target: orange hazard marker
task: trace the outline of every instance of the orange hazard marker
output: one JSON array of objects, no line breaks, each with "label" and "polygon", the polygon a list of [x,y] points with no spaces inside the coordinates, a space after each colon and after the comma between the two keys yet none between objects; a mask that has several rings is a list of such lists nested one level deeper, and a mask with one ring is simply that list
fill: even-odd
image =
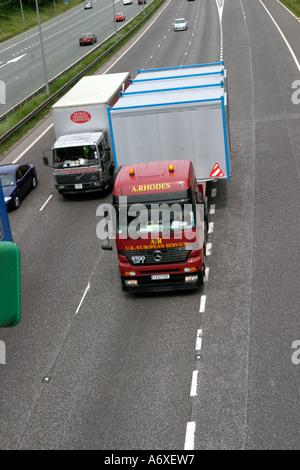
[{"label": "orange hazard marker", "polygon": [[220,167],[218,163],[216,162],[209,176],[212,177],[223,177],[225,176]]}]

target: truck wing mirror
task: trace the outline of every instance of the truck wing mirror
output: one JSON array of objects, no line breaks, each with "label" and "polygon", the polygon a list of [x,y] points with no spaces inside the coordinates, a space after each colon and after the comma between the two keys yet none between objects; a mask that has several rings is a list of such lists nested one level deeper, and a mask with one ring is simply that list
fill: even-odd
[{"label": "truck wing mirror", "polygon": [[44,163],[47,167],[49,164],[49,162],[47,157],[45,156],[44,155],[43,160]]}]

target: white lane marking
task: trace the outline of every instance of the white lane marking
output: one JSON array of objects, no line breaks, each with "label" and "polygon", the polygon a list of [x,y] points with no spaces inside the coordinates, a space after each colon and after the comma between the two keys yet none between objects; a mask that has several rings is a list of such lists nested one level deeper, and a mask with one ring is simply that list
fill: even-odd
[{"label": "white lane marking", "polygon": [[187,423],[186,434],[185,439],[184,450],[194,450],[194,437],[195,435],[196,423],[193,421]]},{"label": "white lane marking", "polygon": [[213,188],[211,192],[211,197],[216,197],[217,193],[217,188]]},{"label": "white lane marking", "polygon": [[51,194],[43,205],[40,209],[39,211],[42,211],[46,205],[50,200],[52,198],[53,194]]},{"label": "white lane marking", "polygon": [[214,229],[214,222],[209,222],[209,226],[208,233],[209,234],[213,233]]},{"label": "white lane marking", "polygon": [[212,243],[207,243],[206,248],[206,256],[210,256],[212,251]]},{"label": "white lane marking", "polygon": [[211,204],[210,207],[210,212],[209,213],[211,214],[215,214],[215,204]]},{"label": "white lane marking", "polygon": [[24,151],[12,162],[13,164],[19,161],[23,155],[35,145],[41,138],[42,137],[49,131],[52,126],[53,128],[53,124],[51,124],[38,136]]},{"label": "white lane marking", "polygon": [[195,349],[197,351],[201,350],[202,346],[202,329],[198,329],[197,332],[196,342]]},{"label": "white lane marking", "polygon": [[193,371],[192,380],[190,394],[190,396],[197,396],[197,386],[198,374],[198,370],[195,370]]},{"label": "white lane marking", "polygon": [[199,312],[201,313],[205,312],[205,311],[206,295],[202,295],[200,301],[200,305]]},{"label": "white lane marking", "polygon": [[78,313],[82,304],[87,293],[90,288],[90,282],[89,282],[84,293],[78,306],[76,311],[76,315]]},{"label": "white lane marking", "polygon": [[296,57],[296,56],[293,50],[287,40],[282,31],[269,11],[266,7],[261,0],[259,0],[261,4],[265,9],[274,23],[282,37],[286,45],[294,60],[299,72],[300,72],[300,64]]},{"label": "white lane marking", "polygon": [[205,281],[207,282],[208,281],[210,268],[207,266],[205,268]]},{"label": "white lane marking", "polygon": [[22,58],[28,54],[26,53],[18,57],[12,59],[8,61],[2,65],[1,66],[0,68],[2,68],[7,65],[11,63],[14,63],[18,61]]}]

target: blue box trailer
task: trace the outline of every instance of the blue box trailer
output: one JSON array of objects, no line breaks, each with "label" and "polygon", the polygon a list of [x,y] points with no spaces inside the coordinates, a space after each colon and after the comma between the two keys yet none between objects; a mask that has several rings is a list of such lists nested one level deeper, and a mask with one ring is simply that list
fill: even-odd
[{"label": "blue box trailer", "polygon": [[129,87],[121,95],[119,100],[112,107],[108,107],[108,111],[115,166],[154,161],[187,159],[192,161],[196,172],[197,181],[206,181],[220,179],[230,179],[231,168],[230,161],[230,149],[229,108],[226,70],[223,62],[217,63],[143,70],[139,70],[136,78],[130,82]]},{"label": "blue box trailer", "polygon": [[1,180],[0,182],[0,241],[13,241],[12,236],[9,220],[6,205],[4,199],[3,191],[2,189]]}]

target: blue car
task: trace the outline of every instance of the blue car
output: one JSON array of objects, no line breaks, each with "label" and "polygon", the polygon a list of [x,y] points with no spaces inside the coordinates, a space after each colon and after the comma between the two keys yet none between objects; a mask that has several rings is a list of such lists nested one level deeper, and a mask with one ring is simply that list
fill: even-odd
[{"label": "blue car", "polygon": [[22,198],[32,189],[37,188],[37,176],[35,166],[32,164],[7,164],[5,165],[0,165],[0,178],[2,186],[4,198],[6,205],[7,209],[18,209],[20,205]]}]

